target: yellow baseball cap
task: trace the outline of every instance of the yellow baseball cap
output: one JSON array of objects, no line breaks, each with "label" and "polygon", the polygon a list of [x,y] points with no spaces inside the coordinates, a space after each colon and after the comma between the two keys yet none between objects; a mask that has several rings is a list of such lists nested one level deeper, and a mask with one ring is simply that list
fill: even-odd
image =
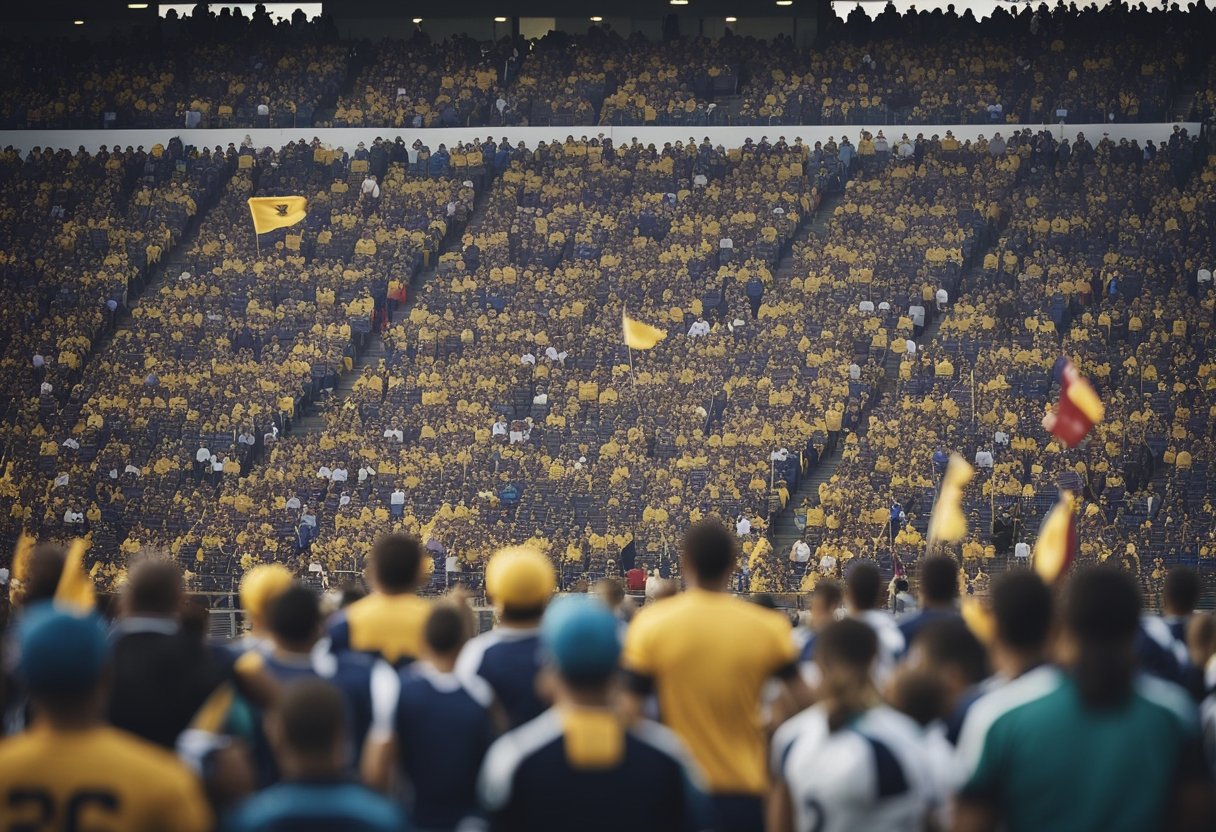
[{"label": "yellow baseball cap", "polygon": [[556,573],[550,560],[534,548],[520,546],[503,548],[494,554],[487,564],[485,572],[485,584],[487,593],[493,601],[506,607],[525,608],[541,606],[547,602],[556,588]]},{"label": "yellow baseball cap", "polygon": [[249,569],[240,582],[239,595],[242,606],[249,615],[255,618],[263,617],[271,602],[291,586],[293,579],[291,572],[281,564],[261,564]]}]

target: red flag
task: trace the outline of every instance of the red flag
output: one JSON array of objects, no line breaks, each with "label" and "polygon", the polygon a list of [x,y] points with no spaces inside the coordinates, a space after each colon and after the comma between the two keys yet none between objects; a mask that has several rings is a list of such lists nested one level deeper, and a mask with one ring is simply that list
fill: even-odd
[{"label": "red flag", "polygon": [[1099,397],[1087,380],[1083,378],[1072,363],[1068,362],[1062,370],[1060,382],[1060,397],[1055,411],[1044,418],[1043,425],[1051,434],[1058,438],[1069,448],[1073,448],[1083,441],[1094,425],[1102,421],[1104,414],[1104,407]]}]

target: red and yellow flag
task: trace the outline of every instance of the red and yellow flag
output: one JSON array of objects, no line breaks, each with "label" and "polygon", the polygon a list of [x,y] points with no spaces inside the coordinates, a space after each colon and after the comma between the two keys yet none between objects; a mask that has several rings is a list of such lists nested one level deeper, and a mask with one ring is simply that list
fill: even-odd
[{"label": "red and yellow flag", "polygon": [[1046,583],[1051,584],[1058,580],[1064,575],[1075,556],[1077,545],[1077,537],[1074,506],[1077,498],[1071,491],[1061,490],[1059,500],[1042,522],[1033,555],[1033,565],[1035,570]]},{"label": "red and yellow flag", "polygon": [[1099,397],[1087,380],[1081,376],[1076,367],[1070,361],[1065,364],[1060,377],[1060,398],[1054,411],[1043,418],[1043,427],[1070,448],[1074,448],[1084,440],[1093,426],[1104,419],[1104,407]]}]

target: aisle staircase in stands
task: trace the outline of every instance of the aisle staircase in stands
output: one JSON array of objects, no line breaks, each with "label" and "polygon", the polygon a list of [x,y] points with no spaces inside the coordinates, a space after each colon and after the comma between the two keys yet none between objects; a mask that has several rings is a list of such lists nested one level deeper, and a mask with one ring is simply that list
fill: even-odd
[{"label": "aisle staircase in stands", "polygon": [[[786,508],[770,522],[769,538],[778,557],[787,557],[796,540],[802,537],[794,521],[794,509],[809,497],[811,505],[818,504],[818,487],[831,478],[840,465],[843,446],[841,441],[833,454],[824,456],[816,466],[791,493]],[[883,362],[883,375],[872,396],[872,408],[895,397],[899,384],[900,355],[889,350]],[[803,231],[805,239],[823,239],[826,226],[831,220],[835,205],[843,201],[843,195],[836,194],[827,198],[815,218]],[[944,316],[937,316],[927,323],[919,337],[915,339],[918,345],[933,342]],[[793,274],[791,254],[787,254],[778,266],[778,279],[789,280]],[[983,255],[981,251],[960,276],[960,286],[965,284],[982,263]],[[859,431],[864,434],[866,421],[864,413]]]},{"label": "aisle staircase in stands", "polygon": [[[351,370],[340,374],[338,382],[332,392],[322,400],[319,407],[308,412],[297,419],[292,428],[292,434],[320,434],[325,428],[324,412],[328,409],[341,406],[353,391],[354,384],[366,367],[377,367],[387,354],[383,338],[379,332],[373,331],[369,336],[366,348],[356,356]],[[419,272],[411,282],[406,303],[399,307],[389,319],[389,325],[409,315],[425,285],[436,276],[440,255],[459,249],[462,244],[463,229],[457,229],[435,255],[430,265]],[[481,221],[484,214],[490,185],[477,195],[474,210],[464,228],[468,228]]]}]

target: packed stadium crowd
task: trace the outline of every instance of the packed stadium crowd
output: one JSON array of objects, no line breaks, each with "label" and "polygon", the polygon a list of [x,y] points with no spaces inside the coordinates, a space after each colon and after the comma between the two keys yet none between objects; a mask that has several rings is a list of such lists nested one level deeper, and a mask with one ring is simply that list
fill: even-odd
[{"label": "packed stadium crowd", "polygon": [[[872,21],[858,8],[844,21],[822,20],[815,45],[803,49],[786,36],[767,41],[730,34],[718,40],[668,31],[661,43],[619,34],[601,23],[582,35],[554,33],[532,40],[517,36],[483,43],[465,36],[434,43],[422,25],[410,39],[342,40],[330,15],[308,21],[302,12],[276,25],[262,7],[250,15],[226,6],[217,12],[202,4],[182,17],[175,10],[128,35],[97,42],[6,43],[0,67],[12,81],[0,95],[0,126],[21,128],[210,126],[221,127],[572,125],[986,124],[1165,120],[1179,111],[1199,119],[1212,114],[1213,60],[1207,50],[1216,23],[1205,2],[1162,8],[1113,3],[1097,6],[1000,6],[983,21],[950,9],[898,14],[891,5]],[[1192,101],[1178,98],[1193,88]]]},{"label": "packed stadium crowd", "polygon": [[874,564],[857,563],[843,580],[816,583],[807,612],[793,617],[762,594],[745,601],[728,591],[740,552],[735,531],[709,519],[689,526],[678,545],[684,584],[655,580],[639,610],[617,580],[603,580],[586,593],[554,596],[558,576],[549,557],[523,545],[495,553],[485,575],[495,624],[478,635],[465,593],[428,601],[414,593],[425,580],[426,549],[415,537],[379,537],[367,562],[367,584],[319,595],[278,564],[250,570],[240,588],[249,630],[237,641],[207,639],[204,610],[184,591],[181,571],[170,559],[140,558],[119,595],[94,598],[78,554],[29,541],[4,649],[0,790],[12,828],[120,828],[126,830],[619,830],[878,830],[1209,829],[1216,820],[1216,615],[1195,610],[1200,585],[1193,569],[1175,568],[1165,580],[1164,616],[1143,615],[1140,589],[1128,573],[1109,565],[1083,566],[1049,584],[1032,569],[1013,570],[994,580],[986,606],[959,597],[963,576],[955,559],[938,555],[921,560],[911,585],[885,584]]}]

